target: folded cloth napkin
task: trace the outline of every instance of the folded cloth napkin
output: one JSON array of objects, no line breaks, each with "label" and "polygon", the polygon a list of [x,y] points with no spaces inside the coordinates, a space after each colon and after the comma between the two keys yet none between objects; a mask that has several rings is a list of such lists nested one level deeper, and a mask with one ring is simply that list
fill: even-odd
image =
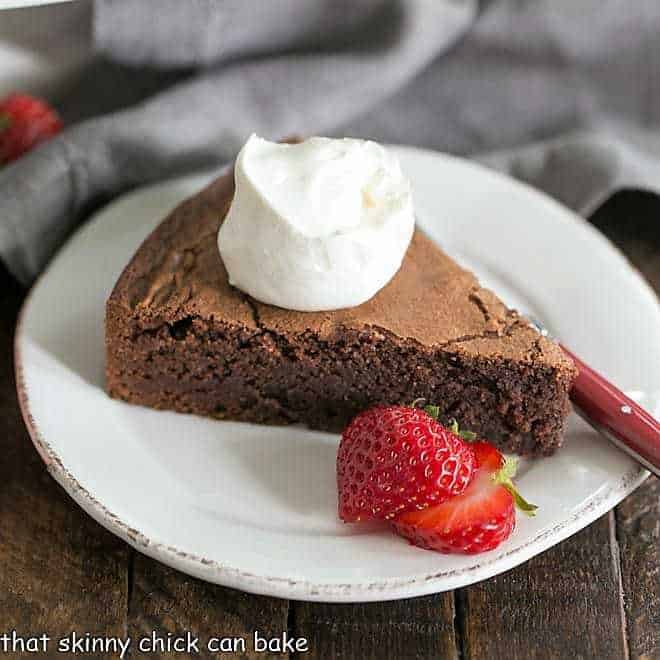
[{"label": "folded cloth napkin", "polygon": [[[228,161],[252,131],[271,139],[294,134],[352,135],[428,147],[469,155],[545,190],[582,213],[589,212],[615,190],[625,187],[655,188],[660,180],[660,7],[656,0],[639,0],[621,11],[621,0],[419,0],[197,0],[191,1],[95,0],[93,36],[97,56],[123,70],[119,89],[116,76],[88,75],[75,98],[103,98],[112,110],[87,119],[0,172],[0,255],[10,270],[25,283],[33,279],[90,206],[139,184]],[[150,96],[117,111],[117,97],[136,98],[148,87]],[[165,72],[162,85],[144,84]]]}]

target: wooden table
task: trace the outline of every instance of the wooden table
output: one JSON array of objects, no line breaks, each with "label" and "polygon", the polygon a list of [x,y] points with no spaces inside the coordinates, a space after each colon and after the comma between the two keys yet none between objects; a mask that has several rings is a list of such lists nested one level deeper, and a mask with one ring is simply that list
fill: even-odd
[{"label": "wooden table", "polygon": [[[0,635],[13,629],[25,637],[45,633],[55,639],[75,632],[139,638],[155,629],[165,634],[191,632],[203,640],[214,635],[251,638],[256,628],[265,636],[279,636],[285,631],[308,640],[311,657],[326,658],[522,658],[660,658],[660,486],[654,477],[614,510],[577,535],[506,574],[454,592],[396,602],[348,605],[311,604],[245,594],[192,579],[141,555],[99,526],[71,501],[47,473],[27,435],[17,405],[11,356],[15,319],[25,292],[5,273],[1,273],[0,344],[5,355],[0,367]],[[660,203],[650,195],[623,191],[597,212],[592,221],[617,243],[654,286],[660,292]],[[247,657],[256,656],[248,642]]]}]

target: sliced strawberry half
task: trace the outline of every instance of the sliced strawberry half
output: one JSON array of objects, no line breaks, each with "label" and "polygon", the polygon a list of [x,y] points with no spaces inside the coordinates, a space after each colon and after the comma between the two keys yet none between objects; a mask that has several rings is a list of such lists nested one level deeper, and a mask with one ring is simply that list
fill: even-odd
[{"label": "sliced strawberry half", "polygon": [[462,493],[471,481],[476,464],[473,448],[454,432],[444,427],[425,410],[403,406],[378,406],[359,414],[348,426],[342,435],[337,457],[338,516],[346,522],[374,519],[390,519],[404,511],[421,510]]},{"label": "sliced strawberry half", "polygon": [[477,468],[471,482],[463,493],[444,502],[421,511],[411,511],[400,514],[392,523],[395,531],[419,547],[447,553],[476,554],[494,549],[510,536],[515,526],[515,506],[533,516],[536,507],[528,503],[518,494],[512,482],[517,463],[515,459],[505,459],[495,447],[487,442],[480,441],[472,444],[477,462]]}]

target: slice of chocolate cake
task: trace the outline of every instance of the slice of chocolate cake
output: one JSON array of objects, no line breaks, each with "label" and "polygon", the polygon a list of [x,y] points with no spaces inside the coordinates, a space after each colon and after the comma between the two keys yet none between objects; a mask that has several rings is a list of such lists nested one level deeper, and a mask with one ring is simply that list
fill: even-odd
[{"label": "slice of chocolate cake", "polygon": [[526,320],[508,308],[417,230],[397,275],[370,300],[357,307],[331,312],[295,312],[259,303],[230,286],[217,246],[217,231],[233,196],[233,176],[227,175],[178,207],[145,241],[118,280],[106,308],[107,388],[111,396],[133,403],[220,418],[270,424],[301,423],[316,429],[339,431],[357,412],[377,403],[409,403],[420,397],[440,406],[442,422],[455,417],[461,425],[498,443],[502,448],[523,454],[550,454],[561,445],[565,421],[570,409],[568,392],[577,371],[556,345],[538,334]]}]

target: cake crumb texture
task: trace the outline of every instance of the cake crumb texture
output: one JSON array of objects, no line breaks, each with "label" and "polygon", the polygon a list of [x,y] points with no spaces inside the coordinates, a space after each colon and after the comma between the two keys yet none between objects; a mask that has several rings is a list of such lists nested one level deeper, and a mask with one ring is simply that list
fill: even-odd
[{"label": "cake crumb texture", "polygon": [[227,174],[181,205],[146,239],[119,279],[106,305],[107,388],[110,395],[128,402],[225,419],[274,424],[301,423],[315,429],[340,431],[356,413],[374,404],[407,404],[420,397],[439,406],[444,423],[455,417],[461,425],[499,444],[500,448],[522,454],[551,454],[561,443],[565,421],[570,409],[568,393],[576,372],[573,364],[554,343],[538,334],[526,320],[504,306],[494,293],[481,287],[475,277],[448,257],[421,232],[416,231],[399,273],[374,297],[359,307],[329,312],[295,312],[260,303],[231,287],[217,249],[217,231],[233,195],[233,178]]}]

